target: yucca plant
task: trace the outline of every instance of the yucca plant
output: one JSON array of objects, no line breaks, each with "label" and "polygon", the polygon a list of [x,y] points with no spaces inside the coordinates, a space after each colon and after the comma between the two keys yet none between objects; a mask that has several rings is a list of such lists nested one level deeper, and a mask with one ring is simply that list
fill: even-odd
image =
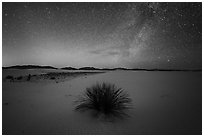
[{"label": "yucca plant", "polygon": [[100,84],[98,83],[88,88],[86,88],[85,92],[78,102],[79,103],[76,107],[76,110],[82,110],[80,111],[88,110],[92,110],[96,112],[98,113],[96,114],[102,114],[106,116],[114,116],[119,117],[127,115],[125,112],[125,110],[129,109],[130,107],[131,100],[126,92],[121,88],[117,88],[114,84],[104,83]]}]

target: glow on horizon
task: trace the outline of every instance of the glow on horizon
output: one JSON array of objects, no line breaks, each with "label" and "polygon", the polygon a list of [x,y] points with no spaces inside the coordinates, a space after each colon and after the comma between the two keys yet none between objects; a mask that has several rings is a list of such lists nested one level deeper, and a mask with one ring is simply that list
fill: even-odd
[{"label": "glow on horizon", "polygon": [[[3,2],[2,27],[3,32],[2,41],[2,65],[7,66],[27,64],[45,65],[49,65],[57,67],[66,67],[64,66],[79,67],[90,66],[104,68],[122,67],[133,68],[202,68],[202,35],[201,31],[202,25],[202,3],[142,3],[100,3],[100,6],[95,3],[7,3]],[[186,12],[191,9],[191,13]]]}]

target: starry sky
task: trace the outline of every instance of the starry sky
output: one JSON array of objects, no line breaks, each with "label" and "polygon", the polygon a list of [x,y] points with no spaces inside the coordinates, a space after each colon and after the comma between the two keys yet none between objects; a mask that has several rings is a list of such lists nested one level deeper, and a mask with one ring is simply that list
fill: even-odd
[{"label": "starry sky", "polygon": [[2,62],[3,66],[30,64],[43,65],[51,65],[57,67],[62,67],[66,66],[79,67],[90,66],[103,68],[104,67],[112,68],[115,67],[139,68],[180,69],[202,69],[202,3],[158,3],[154,2],[134,3],[119,2],[109,3],[90,2],[80,3],[25,3],[7,3],[3,2],[2,7],[2,42]]}]

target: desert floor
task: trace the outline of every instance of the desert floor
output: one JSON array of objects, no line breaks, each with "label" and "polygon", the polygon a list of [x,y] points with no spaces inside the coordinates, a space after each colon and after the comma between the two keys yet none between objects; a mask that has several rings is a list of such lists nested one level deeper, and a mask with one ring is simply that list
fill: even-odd
[{"label": "desert floor", "polygon": [[[77,73],[77,75],[68,75],[64,78],[61,70],[54,71],[62,74],[56,76],[56,73],[50,77],[45,74],[52,72],[54,70],[3,70],[2,97],[2,128],[3,134],[48,134],[46,135],[56,134],[133,134],[201,134],[202,122],[202,72],[156,72],[134,71],[111,71],[104,73]],[[75,111],[76,101],[86,88],[96,83],[97,82],[107,82],[112,83],[128,92],[129,95],[132,100],[132,108],[126,113],[130,116],[124,119],[119,119],[111,121],[106,121],[102,119],[93,117],[87,112],[79,112]],[[23,76],[20,80],[5,80],[6,75],[11,75],[15,77]],[[35,75],[28,81],[26,80],[28,74]],[[52,79],[51,77],[56,77]]]}]

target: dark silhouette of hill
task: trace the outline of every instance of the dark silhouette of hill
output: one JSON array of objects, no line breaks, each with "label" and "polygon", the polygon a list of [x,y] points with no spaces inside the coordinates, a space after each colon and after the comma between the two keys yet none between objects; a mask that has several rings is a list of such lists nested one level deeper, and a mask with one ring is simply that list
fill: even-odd
[{"label": "dark silhouette of hill", "polygon": [[64,67],[60,69],[67,70],[79,70],[77,68],[69,67]]},{"label": "dark silhouette of hill", "polygon": [[45,66],[31,65],[15,65],[17,66],[3,67],[3,69],[59,69],[51,66]]},{"label": "dark silhouette of hill", "polygon": [[118,68],[113,68],[113,70],[131,70],[127,68],[122,68],[120,67]]},{"label": "dark silhouette of hill", "polygon": [[79,70],[101,70],[101,69],[93,67],[83,67],[81,68],[77,69]]},{"label": "dark silhouette of hill", "polygon": [[[117,68],[103,68],[87,67],[76,68],[72,67],[64,67],[60,69],[67,70],[96,70],[111,71],[118,70],[133,71],[202,71],[202,69],[149,69],[133,68],[134,69],[126,68],[119,67]],[[47,66],[31,65],[14,65],[16,66],[2,67],[2,69],[59,69],[51,66]]]}]

